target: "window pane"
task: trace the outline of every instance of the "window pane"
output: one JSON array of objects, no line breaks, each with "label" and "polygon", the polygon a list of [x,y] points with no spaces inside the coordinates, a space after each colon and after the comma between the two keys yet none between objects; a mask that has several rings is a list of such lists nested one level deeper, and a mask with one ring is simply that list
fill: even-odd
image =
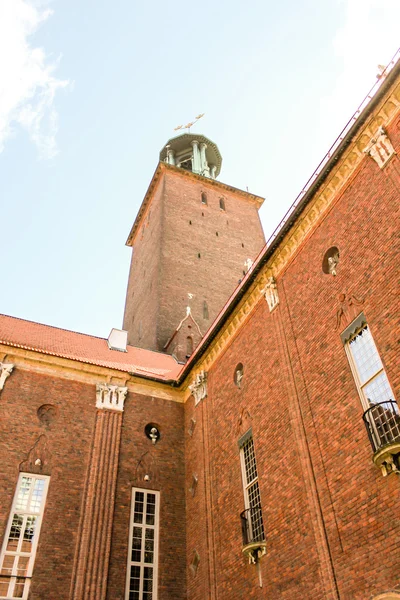
[{"label": "window pane", "polygon": [[22,511],[27,509],[27,506],[29,494],[32,483],[32,478],[23,477],[18,491],[18,495],[15,510]]},{"label": "window pane", "polygon": [[247,484],[251,483],[254,480],[258,478],[254,450],[254,446],[253,441],[251,438],[243,447],[244,459],[246,475]]},{"label": "window pane", "polygon": [[5,596],[5,598],[8,594],[9,580],[8,578],[0,577],[0,596]]},{"label": "window pane", "polygon": [[13,566],[14,564],[15,556],[11,555],[5,555],[1,569],[1,575],[11,575],[12,573]]},{"label": "window pane", "polygon": [[23,521],[23,517],[20,515],[14,515],[12,524],[7,544],[6,551],[17,551],[18,543],[20,538],[22,525]]},{"label": "window pane", "polygon": [[17,570],[17,575],[21,577],[27,575],[27,571],[29,563],[29,557],[21,556],[18,561]]},{"label": "window pane", "polygon": [[14,591],[13,596],[15,598],[22,598],[24,593],[25,586],[25,582],[26,582],[25,578],[16,578],[16,583],[14,587]]},{"label": "window pane", "polygon": [[40,508],[44,492],[45,481],[38,478],[35,482],[33,491],[30,503],[29,512],[40,513]]},{"label": "window pane", "polygon": [[363,392],[367,400],[372,404],[380,402],[384,402],[392,399],[393,401],[394,398],[386,373],[383,371],[372,380],[368,384],[363,387]]},{"label": "window pane", "polygon": [[380,358],[370,332],[367,325],[348,343],[354,360],[361,383],[362,384],[369,379],[376,373],[383,368]]},{"label": "window pane", "polygon": [[28,516],[26,522],[22,545],[21,550],[23,552],[31,552],[33,539],[35,530],[37,517],[35,516]]}]

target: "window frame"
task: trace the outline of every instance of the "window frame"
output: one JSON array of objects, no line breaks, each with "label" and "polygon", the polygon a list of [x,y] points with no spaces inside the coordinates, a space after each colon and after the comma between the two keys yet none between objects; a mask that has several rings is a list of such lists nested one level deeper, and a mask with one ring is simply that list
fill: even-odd
[{"label": "window frame", "polygon": [[[257,467],[257,460],[253,435],[250,429],[239,441],[240,461],[241,465],[242,485],[243,489],[245,510],[257,508],[255,506],[251,506],[248,490],[257,483],[259,503],[258,505],[260,513],[262,536],[265,540],[265,530],[262,512],[261,491],[259,482],[260,480]],[[257,477],[253,479],[250,483],[247,483],[246,465],[245,458],[245,446],[251,442],[253,445],[253,451]],[[256,531],[257,525],[254,528],[250,513],[249,526],[253,538],[258,537]]]},{"label": "window frame", "polygon": [[[357,390],[360,398],[361,404],[364,410],[367,410],[372,406],[368,399],[364,390],[373,380],[383,373],[386,377],[388,385],[391,391],[391,400],[395,401],[395,397],[384,365],[370,328],[365,319],[364,319],[361,324],[352,331],[348,333],[344,342],[344,347]],[[366,328],[367,328],[371,337],[372,342],[380,362],[381,366],[376,372],[363,382],[362,381],[358,369],[357,364],[350,347],[351,342]],[[386,400],[382,400],[384,403]]]},{"label": "window frame", "polygon": [[[10,579],[11,591],[14,592],[16,582],[18,578],[25,579],[24,591],[22,596],[16,596],[8,594],[7,596],[0,596],[1,599],[14,600],[14,599],[25,600],[28,598],[33,571],[36,557],[36,553],[42,525],[48,491],[50,476],[41,475],[30,473],[20,472],[14,494],[12,504],[10,508],[9,517],[0,554],[0,570],[1,570],[5,556],[24,557],[29,557],[29,561],[26,576],[22,577],[16,574],[10,576],[4,575],[0,575],[0,577],[6,577]],[[37,516],[35,531],[33,537],[32,547],[30,552],[16,551],[7,551],[7,546],[14,518],[14,514],[18,514],[22,515],[24,524],[28,515],[33,515]],[[43,495],[41,501],[39,513],[34,513],[28,510],[17,510],[16,507],[21,486],[24,477],[32,478],[34,480],[44,480]],[[34,488],[34,482],[30,489],[28,497],[27,506],[29,506]],[[12,571],[16,570],[16,566],[19,562],[14,560]],[[23,536],[17,544],[22,546]],[[26,530],[24,526],[21,531]]]},{"label": "window frame", "polygon": [[[143,600],[143,568],[149,566],[153,566],[153,581],[152,600],[157,600],[158,596],[158,579],[159,545],[160,513],[160,491],[144,488],[132,487],[131,492],[131,503],[128,548],[126,581],[125,596],[125,600],[129,600],[130,591],[130,580],[131,566],[135,565],[140,567],[140,580],[139,599]],[[137,561],[132,561],[131,559],[133,536],[133,530],[135,526],[139,526],[146,531],[146,527],[154,530],[154,560],[152,564],[143,562],[145,560]],[[145,494],[147,506],[147,494],[154,494],[156,497],[155,520],[154,526],[136,523],[134,523],[135,505],[135,495],[137,491]],[[141,553],[144,553],[144,549],[141,549]],[[144,539],[142,535],[142,540]]]}]

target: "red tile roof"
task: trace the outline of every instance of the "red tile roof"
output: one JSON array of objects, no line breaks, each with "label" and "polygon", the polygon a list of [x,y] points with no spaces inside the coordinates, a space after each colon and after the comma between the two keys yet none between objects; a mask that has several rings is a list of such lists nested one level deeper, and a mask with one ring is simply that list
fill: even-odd
[{"label": "red tile roof", "polygon": [[54,327],[5,315],[0,315],[0,343],[11,346],[41,352],[46,354],[136,374],[139,376],[155,378],[164,381],[176,379],[182,367],[172,356],[144,349],[128,346],[126,352],[109,349],[106,339]]}]

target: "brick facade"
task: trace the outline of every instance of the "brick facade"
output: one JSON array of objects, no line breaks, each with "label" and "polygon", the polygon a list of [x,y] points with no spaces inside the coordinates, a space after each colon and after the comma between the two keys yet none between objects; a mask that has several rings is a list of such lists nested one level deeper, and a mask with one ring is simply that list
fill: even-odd
[{"label": "brick facade", "polygon": [[[0,381],[0,447],[1,467],[0,538],[3,542],[19,472],[51,476],[28,600],[126,600],[132,487],[160,491],[160,532],[157,600],[231,600],[248,599],[384,600],[386,591],[400,590],[396,559],[400,548],[399,479],[394,473],[384,477],[372,460],[372,451],[362,419],[363,408],[340,334],[361,311],[367,320],[396,399],[400,396],[400,371],[398,359],[399,293],[400,86],[392,74],[349,134],[322,175],[278,238],[264,249],[247,275],[243,276],[243,261],[256,255],[262,242],[256,205],[240,192],[171,166],[162,166],[147,209],[140,217],[134,247],[124,324],[137,346],[162,348],[185,316],[189,290],[196,295],[190,302],[191,313],[173,338],[170,350],[185,359],[186,342],[197,322],[202,332],[214,321],[186,364],[180,365],[170,356],[137,348],[121,352],[109,349],[105,340],[0,316],[0,367],[15,365],[10,375]],[[244,503],[239,441],[250,429],[253,436],[265,532],[266,553],[255,566],[244,557],[240,517]],[[363,151],[378,125],[397,152],[383,167]],[[102,403],[95,391],[105,388],[127,391],[124,405]],[[336,246],[340,253],[335,276],[326,271],[326,251]],[[271,311],[265,297],[267,283],[276,285],[279,302]],[[151,424],[161,435],[154,444],[144,430]],[[244,277],[221,314],[216,316],[238,281]],[[234,370],[243,365],[243,378],[238,385]],[[207,206],[201,205],[201,192],[207,190]],[[225,211],[218,205],[223,194]],[[320,192],[326,200],[315,202]],[[399,81],[400,67],[393,69]]]},{"label": "brick facade", "polygon": [[[165,164],[164,169],[147,209],[140,221],[134,242],[123,327],[128,331],[129,344],[162,351],[186,313],[186,308],[190,303],[193,316],[204,334],[243,276],[245,261],[249,258],[253,260],[263,247],[265,241],[258,213],[258,206],[252,195]],[[220,198],[224,199],[225,211],[220,208]],[[202,193],[206,194],[207,204],[202,204]],[[195,296],[189,302],[187,293],[191,293]],[[208,306],[205,312],[204,303]]]}]

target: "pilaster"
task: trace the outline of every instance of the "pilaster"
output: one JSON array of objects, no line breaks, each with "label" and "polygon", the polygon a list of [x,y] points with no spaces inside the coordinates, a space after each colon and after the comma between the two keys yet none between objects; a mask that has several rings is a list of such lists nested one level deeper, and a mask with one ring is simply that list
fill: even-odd
[{"label": "pilaster", "polygon": [[106,589],[113,517],[122,421],[123,406],[128,388],[105,384],[98,384],[96,388],[97,398],[94,436],[89,461],[88,471],[84,494],[70,595],[70,600],[104,600],[106,596]]}]

